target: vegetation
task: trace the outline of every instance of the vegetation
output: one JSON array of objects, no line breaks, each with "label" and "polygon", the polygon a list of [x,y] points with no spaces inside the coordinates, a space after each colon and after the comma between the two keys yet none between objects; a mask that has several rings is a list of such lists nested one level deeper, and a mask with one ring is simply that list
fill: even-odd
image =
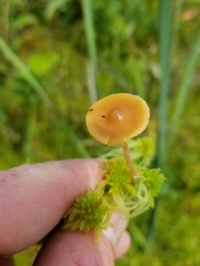
[{"label": "vegetation", "polygon": [[[0,0],[0,159],[0,169],[6,169],[27,162],[33,163],[54,159],[85,157],[99,157],[111,150],[99,144],[90,137],[85,127],[85,115],[92,102],[112,93],[125,92],[141,95],[151,108],[151,118],[146,135],[150,136],[157,143],[155,160],[151,164],[152,168],[161,168],[166,177],[160,198],[156,201],[154,209],[132,219],[129,226],[132,242],[130,250],[126,256],[116,262],[116,266],[160,265],[195,266],[200,264],[199,252],[200,240],[199,232],[200,220],[200,173],[198,136],[200,128],[199,117],[200,100],[199,95],[199,78],[200,16],[199,1],[195,0],[156,1],[140,0],[111,0],[107,1],[103,0],[52,0],[48,1],[40,0]],[[15,256],[17,265],[30,266],[38,247],[34,247]]]},{"label": "vegetation", "polygon": [[[149,208],[154,207],[155,197],[158,196],[162,184],[165,179],[164,175],[160,173],[160,169],[150,169],[145,166],[144,161],[145,156],[141,155],[138,163],[134,165],[135,176],[131,175],[133,174],[128,167],[127,163],[122,155],[120,156],[105,160],[101,170],[105,177],[102,181],[98,182],[95,191],[88,190],[86,194],[77,198],[73,206],[68,210],[64,216],[65,220],[64,221],[63,229],[70,230],[80,230],[87,233],[92,229],[94,229],[96,234],[96,239],[99,240],[101,231],[106,229],[110,226],[112,226],[109,222],[113,213],[123,213],[126,219],[138,216]],[[148,144],[145,146],[152,147],[150,138],[148,143],[146,137],[144,140],[138,139],[135,146],[142,142]],[[131,150],[130,154],[134,156],[134,150]],[[147,159],[151,161],[152,157]],[[133,159],[131,155],[131,157],[131,162]]]}]

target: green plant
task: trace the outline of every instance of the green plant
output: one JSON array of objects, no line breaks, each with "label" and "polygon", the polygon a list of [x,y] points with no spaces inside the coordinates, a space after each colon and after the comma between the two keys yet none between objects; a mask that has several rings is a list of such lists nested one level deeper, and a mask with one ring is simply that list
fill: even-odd
[{"label": "green plant", "polygon": [[[150,207],[154,207],[154,199],[158,194],[163,181],[165,180],[164,175],[160,173],[160,169],[150,169],[144,166],[142,162],[145,162],[141,156],[141,164],[135,165],[136,171],[137,171],[136,182],[133,184],[131,175],[122,154],[114,158],[104,160],[105,164],[101,172],[106,177],[96,185],[97,187],[95,191],[90,190],[84,195],[76,199],[73,207],[67,211],[64,217],[65,219],[63,228],[69,230],[76,230],[78,229],[86,233],[91,229],[94,229],[98,239],[101,230],[105,229],[110,225],[109,221],[112,213],[120,212],[125,214],[126,219],[139,215]],[[134,141],[136,146],[145,139],[142,138]],[[131,154],[134,158],[134,149],[131,149]],[[151,139],[149,139],[149,143],[151,143]],[[150,155],[148,160],[151,160]]]},{"label": "green plant", "polygon": [[[132,154],[134,154],[134,149],[129,150],[127,143],[128,138],[133,137],[143,131],[148,123],[149,112],[146,103],[137,96],[126,94],[114,94],[100,100],[91,106],[86,117],[86,122],[88,130],[93,137],[103,143],[112,146],[122,144],[124,155],[124,159],[122,153],[118,153],[112,159],[112,154],[110,154],[111,158],[104,160],[104,164],[101,173],[106,177],[98,183],[96,188],[93,192],[91,189],[84,195],[76,199],[73,207],[66,212],[64,222],[63,229],[72,230],[80,230],[86,233],[91,229],[95,230],[98,240],[101,230],[105,229],[110,225],[109,221],[112,214],[117,212],[124,213],[126,219],[137,216],[150,207],[154,207],[154,198],[158,195],[161,186],[164,180],[164,175],[160,173],[160,169],[150,169],[145,166],[151,161],[154,153],[154,147],[150,138],[139,139],[135,141],[133,147],[137,148],[142,147],[137,151],[139,162],[133,166]],[[128,122],[131,126],[128,125],[128,133],[125,127]],[[144,143],[147,148],[147,153],[144,148]]]}]

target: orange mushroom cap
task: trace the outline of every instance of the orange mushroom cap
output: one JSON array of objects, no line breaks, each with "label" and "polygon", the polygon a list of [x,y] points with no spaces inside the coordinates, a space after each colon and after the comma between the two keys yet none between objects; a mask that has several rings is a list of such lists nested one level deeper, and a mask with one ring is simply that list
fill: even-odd
[{"label": "orange mushroom cap", "polygon": [[150,116],[149,108],[147,104],[143,99],[138,96],[126,93],[119,93],[117,94],[112,94],[106,97],[99,100],[92,105],[87,113],[86,118],[86,125],[88,130],[92,137],[101,143],[106,144],[110,147],[125,143],[125,142],[134,137],[142,133],[146,128],[148,124]]}]

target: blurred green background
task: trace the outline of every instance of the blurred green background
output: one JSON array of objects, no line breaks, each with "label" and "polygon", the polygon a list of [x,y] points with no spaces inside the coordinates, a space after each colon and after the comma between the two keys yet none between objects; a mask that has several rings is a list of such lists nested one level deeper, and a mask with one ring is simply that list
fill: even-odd
[{"label": "blurred green background", "polygon": [[[85,125],[85,114],[92,102],[111,93],[125,92],[141,95],[148,103],[151,110],[151,121],[145,134],[156,140],[157,154],[151,167],[161,167],[167,178],[155,208],[130,221],[129,227],[132,243],[129,252],[121,259],[116,262],[117,266],[169,265],[192,266],[200,265],[199,249],[200,245],[200,166],[199,162],[200,148],[198,140],[200,136],[200,119],[199,115],[200,101],[199,93],[200,79],[200,8],[198,0],[81,0],[9,0],[0,0],[0,169],[2,170],[28,162],[32,163],[70,158],[98,157],[108,149],[94,141],[87,132]],[[15,256],[16,266],[30,266],[39,247],[35,246]]]}]

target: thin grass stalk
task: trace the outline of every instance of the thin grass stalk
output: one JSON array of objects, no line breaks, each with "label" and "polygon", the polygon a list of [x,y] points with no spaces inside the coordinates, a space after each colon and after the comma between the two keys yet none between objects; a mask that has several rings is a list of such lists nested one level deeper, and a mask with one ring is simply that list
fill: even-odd
[{"label": "thin grass stalk", "polygon": [[83,0],[81,1],[82,5],[82,9],[84,21],[84,25],[88,52],[89,61],[87,64],[87,76],[88,88],[90,97],[90,101],[92,105],[97,99],[97,93],[95,77],[96,70],[97,54],[96,49],[95,34],[93,18],[91,2],[91,0]]},{"label": "thin grass stalk", "polygon": [[178,95],[176,97],[177,101],[176,99],[174,114],[172,122],[170,140],[167,151],[168,155],[171,149],[178,132],[178,130],[180,126],[181,117],[183,113],[185,104],[186,102],[192,80],[197,64],[199,58],[200,46],[200,31],[195,42],[190,56],[188,61],[185,73],[184,73],[182,82],[178,91]]},{"label": "thin grass stalk", "polygon": [[38,95],[43,101],[44,103],[49,104],[50,102],[49,96],[47,94],[43,88],[33,75],[31,73],[21,60],[18,57],[10,48],[3,38],[0,37],[0,50],[5,58],[19,71],[24,78],[35,91]]},{"label": "thin grass stalk", "polygon": [[167,135],[168,113],[168,96],[169,92],[170,70],[170,65],[169,61],[170,57],[170,51],[171,29],[171,24],[172,4],[172,0],[161,0],[160,3],[160,41],[159,39],[160,47],[159,55],[160,61],[161,76],[160,83],[160,87],[159,92],[160,90],[159,101],[159,123],[158,152],[158,166],[162,168],[164,167],[166,156],[165,152],[167,141]]},{"label": "thin grass stalk", "polygon": [[[167,138],[168,116],[168,96],[169,92],[170,72],[170,52],[171,30],[172,4],[172,0],[160,0],[160,8],[159,13],[160,17],[159,40],[160,49],[159,52],[160,63],[161,75],[160,83],[159,110],[159,125],[158,148],[157,152],[158,160],[158,166],[164,170],[166,166],[165,164],[166,160],[166,155],[165,151],[167,144]],[[154,209],[151,216],[148,233],[148,246],[147,253],[150,254],[153,247],[156,231],[156,225],[158,206],[159,200],[156,200]]]},{"label": "thin grass stalk", "polygon": [[89,60],[86,65],[87,76],[87,80],[88,88],[90,99],[90,103],[91,105],[95,102],[97,101],[97,92],[96,85],[95,74],[96,70],[95,72],[95,67],[94,63],[90,60]]},{"label": "thin grass stalk", "polygon": [[8,39],[9,33],[8,35],[9,29],[9,7],[10,1],[8,0],[0,0],[0,36],[2,36],[7,43],[9,38]]}]

